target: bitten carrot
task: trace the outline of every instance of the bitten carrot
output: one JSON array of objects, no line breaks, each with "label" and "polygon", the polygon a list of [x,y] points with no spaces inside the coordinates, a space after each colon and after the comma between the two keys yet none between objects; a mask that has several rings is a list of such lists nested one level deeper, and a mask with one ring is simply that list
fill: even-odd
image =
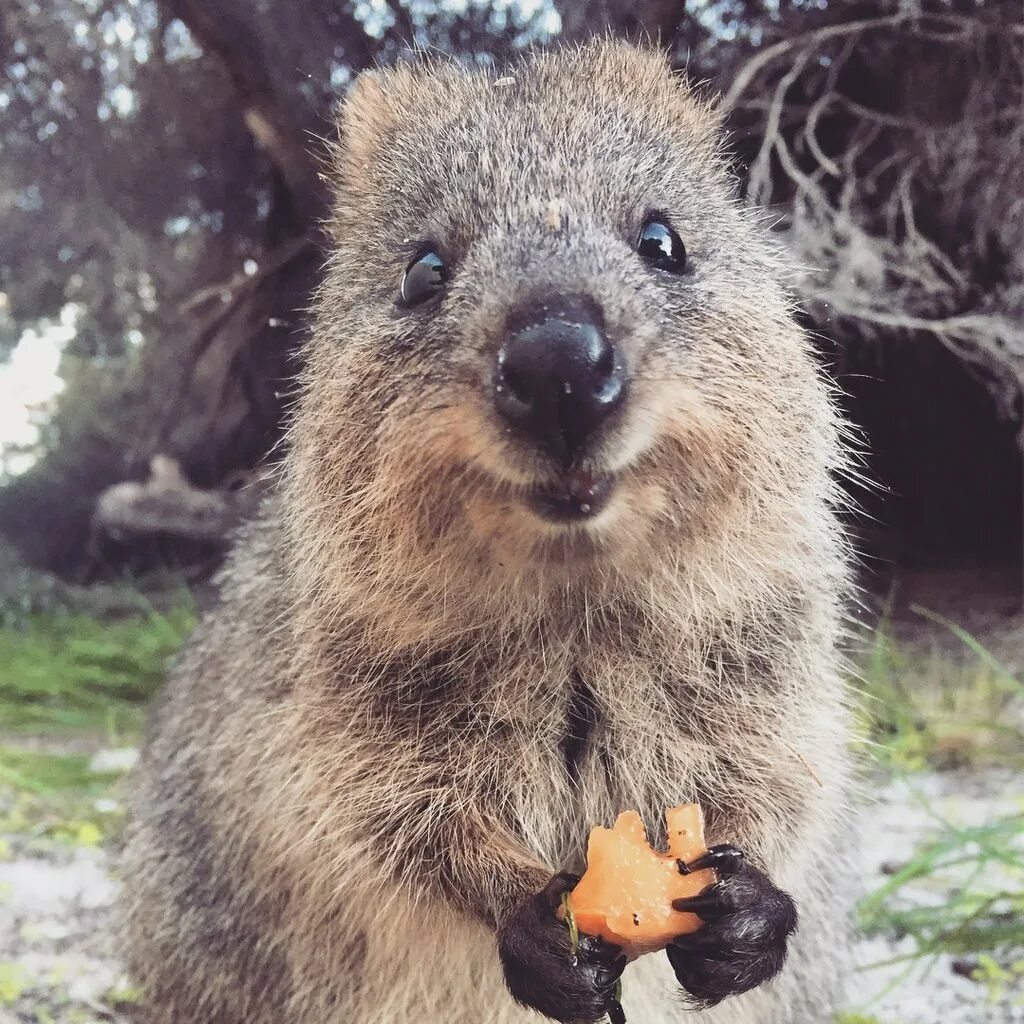
[{"label": "bitten carrot", "polygon": [[651,850],[641,818],[635,810],[621,813],[612,828],[594,827],[588,840],[587,871],[565,901],[578,931],[603,938],[622,947],[630,958],[665,947],[674,937],[696,931],[703,923],[696,915],[672,910],[672,900],[696,895],[718,879],[712,868],[684,875],[679,869],[678,861],[690,862],[706,852],[702,812],[698,804],[688,804],[666,810],[668,853]]}]

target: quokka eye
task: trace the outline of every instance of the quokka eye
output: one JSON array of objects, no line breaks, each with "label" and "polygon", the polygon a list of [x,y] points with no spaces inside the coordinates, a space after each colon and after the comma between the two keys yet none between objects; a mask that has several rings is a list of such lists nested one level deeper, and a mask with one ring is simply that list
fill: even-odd
[{"label": "quokka eye", "polygon": [[401,285],[400,302],[403,306],[413,307],[425,302],[439,293],[448,281],[448,269],[442,257],[434,249],[425,248],[407,266]]},{"label": "quokka eye", "polygon": [[639,232],[636,248],[640,256],[654,268],[674,274],[681,274],[687,267],[687,256],[684,244],[679,236],[663,217],[653,214],[644,223]]}]

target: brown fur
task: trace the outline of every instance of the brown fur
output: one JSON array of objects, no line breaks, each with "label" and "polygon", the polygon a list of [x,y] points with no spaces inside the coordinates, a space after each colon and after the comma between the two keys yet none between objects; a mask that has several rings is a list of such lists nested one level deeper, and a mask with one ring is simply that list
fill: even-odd
[{"label": "brown fur", "polygon": [[[336,176],[335,244],[278,494],[240,543],[223,578],[221,604],[201,627],[165,690],[144,759],[128,856],[127,951],[148,996],[148,1024],[412,1024],[513,1024],[541,1018],[514,1005],[503,988],[493,926],[558,868],[580,868],[588,827],[635,807],[655,831],[664,806],[698,798],[707,809],[711,840],[741,843],[799,903],[802,924],[780,979],[691,1019],[726,1024],[827,1021],[842,955],[841,860],[835,858],[846,813],[846,724],[835,646],[846,565],[832,510],[840,455],[836,414],[780,281],[782,268],[755,216],[735,200],[712,111],[652,54],[610,42],[524,60],[507,83],[442,62],[362,76],[344,106]],[[506,437],[489,404],[488,375],[506,310],[539,286],[597,296],[633,373],[624,420],[591,461],[619,475],[611,505],[585,527],[544,524],[521,503],[522,493],[552,470]],[[416,241],[442,242],[455,268],[448,294],[434,312],[396,314],[393,295]],[[626,970],[625,1008],[637,1021],[662,1024],[682,1013],[679,991],[663,957],[648,957]],[[641,263],[631,246],[646,209],[665,210],[685,241],[695,270],[686,280],[664,280]],[[563,752],[575,681],[583,680],[597,712],[585,755],[568,771]]]}]

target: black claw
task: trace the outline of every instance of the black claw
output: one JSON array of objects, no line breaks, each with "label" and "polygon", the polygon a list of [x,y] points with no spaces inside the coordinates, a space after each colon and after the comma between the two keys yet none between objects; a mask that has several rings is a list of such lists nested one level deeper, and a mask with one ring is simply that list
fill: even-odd
[{"label": "black claw", "polygon": [[742,850],[730,844],[720,844],[710,848],[705,854],[686,864],[681,861],[676,861],[681,874],[689,874],[696,871],[712,868],[721,876],[727,876],[737,874],[743,867],[745,863],[745,856]]},{"label": "black claw", "polygon": [[578,950],[579,954],[593,964],[598,965],[610,971],[617,971],[620,975],[627,962],[621,947],[608,942],[598,936],[580,933],[578,941]]},{"label": "black claw", "polygon": [[710,936],[706,930],[702,929],[692,933],[676,936],[672,941],[671,945],[685,951],[698,951],[712,949],[716,949],[720,944],[716,936]]},{"label": "black claw", "polygon": [[575,888],[579,881],[579,876],[568,872],[562,872],[552,876],[539,896],[553,909],[559,906],[563,894]]},{"label": "black claw", "polygon": [[618,1000],[613,999],[608,1011],[608,1017],[610,1024],[627,1024],[625,1015],[622,1007]]},{"label": "black claw", "polygon": [[673,901],[673,909],[680,912],[694,913],[706,922],[715,920],[729,913],[734,909],[725,889],[719,882],[706,888],[700,893],[693,897],[680,898]]}]

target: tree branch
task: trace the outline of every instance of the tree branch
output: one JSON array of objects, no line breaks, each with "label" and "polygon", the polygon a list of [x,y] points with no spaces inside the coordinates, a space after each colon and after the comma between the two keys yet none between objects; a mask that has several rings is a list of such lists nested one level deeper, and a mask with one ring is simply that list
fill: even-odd
[{"label": "tree branch", "polygon": [[246,125],[281,174],[295,198],[297,207],[311,216],[316,216],[322,189],[314,161],[306,145],[299,118],[280,93],[268,70],[273,64],[258,35],[245,15],[231,9],[231,5],[223,0],[213,3],[203,0],[158,0],[159,5],[184,24],[202,48],[220,58],[244,109]]}]

